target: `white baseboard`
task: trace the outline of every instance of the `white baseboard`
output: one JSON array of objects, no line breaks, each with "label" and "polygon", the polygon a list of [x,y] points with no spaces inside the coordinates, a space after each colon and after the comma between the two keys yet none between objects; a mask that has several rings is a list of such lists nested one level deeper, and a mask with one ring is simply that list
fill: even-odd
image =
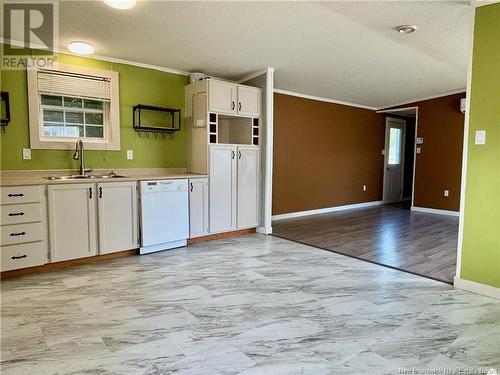
[{"label": "white baseboard", "polygon": [[455,211],[445,210],[431,208],[412,206],[411,208],[412,212],[413,211],[425,213],[437,214],[442,215],[453,216],[458,217],[460,213],[459,211]]},{"label": "white baseboard", "polygon": [[474,293],[479,294],[498,299],[500,300],[500,288],[495,287],[483,284],[472,281],[466,280],[456,277],[454,277],[454,287],[460,289],[468,291]]},{"label": "white baseboard", "polygon": [[256,232],[262,234],[272,234],[272,227],[264,227],[260,226],[256,228]]},{"label": "white baseboard", "polygon": [[326,208],[295,212],[283,214],[275,215],[272,216],[272,220],[280,220],[293,218],[314,215],[333,212],[353,209],[370,207],[379,205],[383,204],[383,201],[372,201],[370,202],[366,202],[347,205],[331,207]]}]

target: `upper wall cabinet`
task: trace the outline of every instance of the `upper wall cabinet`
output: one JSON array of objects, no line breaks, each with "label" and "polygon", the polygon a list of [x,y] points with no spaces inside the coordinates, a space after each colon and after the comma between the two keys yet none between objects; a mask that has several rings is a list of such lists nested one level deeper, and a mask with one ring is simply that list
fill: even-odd
[{"label": "upper wall cabinet", "polygon": [[237,90],[237,95],[238,101],[237,106],[238,114],[241,116],[255,117],[259,117],[260,113],[260,89],[250,86],[238,85]]},{"label": "upper wall cabinet", "polygon": [[214,112],[231,115],[236,115],[237,113],[236,100],[237,102],[237,88],[236,84],[220,81],[209,80],[209,111]]},{"label": "upper wall cabinet", "polygon": [[209,93],[208,97],[209,105],[209,111],[221,114],[238,116],[253,117],[260,117],[260,89],[254,87],[236,84],[224,81],[210,80],[208,82]]}]

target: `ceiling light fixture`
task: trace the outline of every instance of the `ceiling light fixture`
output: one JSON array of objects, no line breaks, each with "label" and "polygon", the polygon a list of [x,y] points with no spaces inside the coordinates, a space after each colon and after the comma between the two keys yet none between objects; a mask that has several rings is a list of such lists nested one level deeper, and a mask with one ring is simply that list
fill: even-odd
[{"label": "ceiling light fixture", "polygon": [[136,0],[104,0],[105,3],[110,6],[117,9],[129,9],[133,8],[136,4]]},{"label": "ceiling light fixture", "polygon": [[81,41],[73,41],[68,44],[68,50],[73,53],[83,55],[89,55],[93,53],[94,53],[94,47],[89,43]]},{"label": "ceiling light fixture", "polygon": [[417,30],[417,26],[415,25],[399,25],[401,26],[397,26],[396,29],[399,33],[404,34],[409,34],[414,32]]}]

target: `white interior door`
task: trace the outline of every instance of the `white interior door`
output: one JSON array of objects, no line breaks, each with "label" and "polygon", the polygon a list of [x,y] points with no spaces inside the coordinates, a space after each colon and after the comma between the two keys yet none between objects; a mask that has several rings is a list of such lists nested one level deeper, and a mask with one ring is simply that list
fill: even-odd
[{"label": "white interior door", "polygon": [[259,148],[255,146],[238,146],[237,181],[237,223],[238,229],[253,227],[258,226],[259,196]]},{"label": "white interior door", "polygon": [[210,148],[210,185],[209,189],[210,221],[210,233],[224,232],[236,229],[236,146],[228,145],[212,145]]},{"label": "white interior door", "polygon": [[401,119],[386,117],[386,124],[385,147],[384,170],[384,190],[383,197],[384,203],[391,203],[398,202],[402,200],[403,187],[404,157],[405,129],[406,121]]}]

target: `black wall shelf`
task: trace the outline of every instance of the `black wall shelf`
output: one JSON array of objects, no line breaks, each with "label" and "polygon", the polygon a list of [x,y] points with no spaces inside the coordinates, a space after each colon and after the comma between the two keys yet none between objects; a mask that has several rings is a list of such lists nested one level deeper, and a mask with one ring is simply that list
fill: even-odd
[{"label": "black wall shelf", "polygon": [[2,103],[1,104],[4,110],[1,112],[3,112],[3,116],[0,120],[0,124],[2,127],[7,126],[10,122],[11,118],[10,117],[10,108],[9,93],[1,90],[0,95],[0,99]]},{"label": "black wall shelf", "polygon": [[[133,128],[137,131],[168,133],[176,132],[181,130],[181,110],[179,109],[166,108],[139,104],[133,107]],[[166,113],[170,115],[171,125],[170,127],[156,126],[152,126],[145,124],[141,124],[141,111],[151,111],[162,112]]]}]

